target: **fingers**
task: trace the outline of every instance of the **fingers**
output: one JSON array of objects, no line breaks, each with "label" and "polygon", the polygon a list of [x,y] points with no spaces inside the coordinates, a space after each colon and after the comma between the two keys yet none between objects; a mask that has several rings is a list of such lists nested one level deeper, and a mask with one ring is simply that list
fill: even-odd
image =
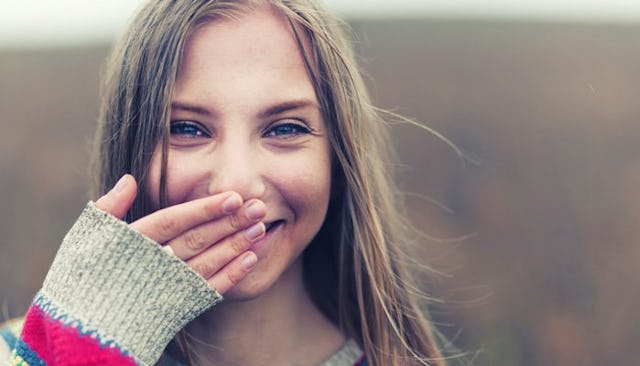
[{"label": "fingers", "polygon": [[183,260],[197,273],[207,280],[209,284],[221,294],[225,293],[245,277],[255,266],[258,260],[256,254],[248,250],[252,244],[263,237],[266,232],[265,224],[261,221],[266,213],[266,207],[262,201],[253,199],[247,202],[234,212],[228,213],[214,214],[211,220],[191,228],[170,240],[163,246],[165,250]]},{"label": "fingers", "polygon": [[95,203],[98,208],[114,216],[119,219],[122,219],[132,204],[137,194],[137,184],[133,176],[127,174],[122,177],[110,191],[98,199]]},{"label": "fingers", "polygon": [[206,280],[207,282],[221,294],[223,295],[242,280],[255,266],[258,260],[256,254],[250,251],[249,251],[244,254],[237,257],[229,263],[214,275]]},{"label": "fingers", "polygon": [[262,201],[254,199],[243,204],[241,196],[234,192],[227,192],[186,202],[159,210],[130,224],[131,227],[159,243],[165,244],[163,248],[185,262],[222,294],[227,291],[245,277],[258,261],[256,254],[248,250],[252,243],[264,236],[266,229],[261,220],[266,216],[266,207]]},{"label": "fingers", "polygon": [[202,253],[186,261],[188,265],[204,278],[209,278],[215,274],[226,265],[237,257],[241,256],[250,248],[251,244],[264,236],[266,230],[265,226],[262,222],[258,222],[247,229],[230,236],[210,247]]},{"label": "fingers", "polygon": [[159,210],[132,223],[129,225],[158,243],[164,243],[177,237],[181,234],[188,230],[206,222],[218,219],[233,212],[242,206],[242,199],[236,192],[227,192],[187,202]]},{"label": "fingers", "polygon": [[[241,207],[239,210],[220,219],[207,222],[186,231],[177,237],[171,240],[167,244],[173,253],[180,259],[187,260],[204,251],[211,246],[228,237],[227,242],[237,249],[234,256],[238,255],[248,248],[249,244],[263,235],[265,231],[265,225],[258,220],[263,219],[266,212],[266,208],[263,202],[258,200],[251,200]],[[223,263],[227,262],[232,258],[225,258]]]}]

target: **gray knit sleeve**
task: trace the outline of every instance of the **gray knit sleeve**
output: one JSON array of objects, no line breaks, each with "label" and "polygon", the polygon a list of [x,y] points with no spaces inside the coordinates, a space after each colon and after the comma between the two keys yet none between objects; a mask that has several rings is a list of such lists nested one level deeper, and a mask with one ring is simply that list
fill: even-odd
[{"label": "gray knit sleeve", "polygon": [[152,365],[159,359],[165,347],[178,331],[190,321],[223,298],[182,261],[162,250],[158,244],[129,227],[126,223],[102,211],[90,202],[64,239],[40,292],[58,309],[63,309],[67,320],[72,319],[104,342],[117,344],[123,351],[132,355],[142,365]]}]

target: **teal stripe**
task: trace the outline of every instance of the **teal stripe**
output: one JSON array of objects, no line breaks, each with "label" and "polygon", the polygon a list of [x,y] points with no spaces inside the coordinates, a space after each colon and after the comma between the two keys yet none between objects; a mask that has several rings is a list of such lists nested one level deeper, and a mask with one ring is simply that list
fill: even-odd
[{"label": "teal stripe", "polygon": [[16,341],[17,345],[15,349],[16,354],[20,356],[29,366],[46,366],[46,363],[26,344],[21,338]]},{"label": "teal stripe", "polygon": [[17,337],[11,332],[9,328],[3,328],[1,329],[0,330],[0,337],[2,337],[9,347],[10,349],[14,349],[17,341]]},{"label": "teal stripe", "polygon": [[54,304],[47,296],[40,292],[34,297],[33,305],[47,317],[49,321],[54,321],[62,324],[63,326],[75,328],[81,336],[88,336],[96,340],[101,348],[115,348],[124,356],[130,356],[129,352],[125,350],[115,341],[110,339],[106,340],[105,341],[97,329],[89,328],[86,327],[81,320],[67,313]]}]

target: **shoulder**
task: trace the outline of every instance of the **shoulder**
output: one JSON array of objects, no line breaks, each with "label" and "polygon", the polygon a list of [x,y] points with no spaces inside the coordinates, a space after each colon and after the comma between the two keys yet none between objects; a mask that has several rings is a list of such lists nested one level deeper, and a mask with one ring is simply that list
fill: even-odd
[{"label": "shoulder", "polygon": [[15,318],[0,324],[0,360],[6,360],[10,358],[12,351],[15,347],[18,339],[21,332],[24,321],[24,317],[19,318]]}]

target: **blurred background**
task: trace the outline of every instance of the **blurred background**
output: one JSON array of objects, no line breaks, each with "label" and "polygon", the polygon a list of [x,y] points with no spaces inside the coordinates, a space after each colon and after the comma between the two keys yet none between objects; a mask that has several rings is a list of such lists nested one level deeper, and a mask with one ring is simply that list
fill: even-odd
[{"label": "blurred background", "polygon": [[[610,0],[554,1],[394,1],[328,1],[329,6],[350,20],[356,44],[376,104],[424,123],[451,139],[464,153],[464,159],[435,137],[411,125],[395,124],[392,131],[402,160],[400,182],[407,195],[415,225],[429,236],[420,249],[426,263],[443,273],[432,277],[424,286],[446,303],[433,309],[442,330],[462,349],[474,354],[473,365],[640,365],[636,354],[640,338],[640,282],[637,278],[640,256],[640,25],[640,2]],[[97,113],[99,72],[113,40],[139,1],[91,1],[24,2],[0,0],[0,300],[3,318],[21,315],[41,284],[61,239],[86,202],[88,153]]]}]

